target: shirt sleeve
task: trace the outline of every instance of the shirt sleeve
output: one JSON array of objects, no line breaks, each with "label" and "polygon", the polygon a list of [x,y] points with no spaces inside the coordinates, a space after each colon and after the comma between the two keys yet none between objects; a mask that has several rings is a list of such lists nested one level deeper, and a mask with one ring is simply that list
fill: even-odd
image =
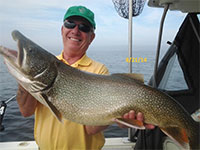
[{"label": "shirt sleeve", "polygon": [[104,75],[108,75],[109,73],[109,71],[105,65],[102,65],[101,69],[100,69],[98,74]]}]

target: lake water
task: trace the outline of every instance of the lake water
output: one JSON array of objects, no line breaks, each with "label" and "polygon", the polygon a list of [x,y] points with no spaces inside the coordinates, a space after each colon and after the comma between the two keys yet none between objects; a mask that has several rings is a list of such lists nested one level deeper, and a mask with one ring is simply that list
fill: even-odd
[{"label": "lake water", "polygon": [[[3,123],[5,130],[0,133],[0,142],[5,141],[24,141],[33,140],[34,116],[26,118],[22,117],[19,111],[16,99],[12,100],[14,101],[9,102],[4,116]],[[105,49],[100,51],[96,50],[96,51],[89,50],[87,55],[97,61],[104,63],[107,67],[111,73],[127,73],[129,64],[126,60],[128,56],[128,50],[116,49],[111,49],[107,50]],[[17,84],[15,80],[8,72],[6,67],[3,63],[2,57],[0,55],[0,101],[6,100],[16,94],[17,88]],[[153,72],[155,55],[155,51],[146,51],[136,51],[132,54],[134,58],[146,58],[146,62],[139,62],[141,63],[135,62],[133,64],[133,72],[140,73],[144,74],[145,83],[147,83],[151,76]],[[127,129],[122,129],[118,128],[118,126],[114,124],[107,129],[104,133],[105,137],[127,137]],[[175,77],[175,82],[171,81],[168,86],[170,87],[175,86],[174,88],[183,87],[183,83],[179,82],[181,77],[177,74]],[[57,51],[53,54],[59,54]],[[176,68],[175,72],[178,72]]]}]

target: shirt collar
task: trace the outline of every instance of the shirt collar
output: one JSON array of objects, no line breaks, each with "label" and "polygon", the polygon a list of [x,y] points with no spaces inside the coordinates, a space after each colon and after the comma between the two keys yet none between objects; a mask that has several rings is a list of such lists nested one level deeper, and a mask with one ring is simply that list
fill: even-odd
[{"label": "shirt collar", "polygon": [[[85,66],[89,66],[92,62],[90,58],[85,54],[79,59],[79,60],[72,64],[71,65],[72,67]],[[69,65],[69,63],[64,59],[63,54],[63,50],[62,53],[58,56],[57,57],[58,59]]]}]

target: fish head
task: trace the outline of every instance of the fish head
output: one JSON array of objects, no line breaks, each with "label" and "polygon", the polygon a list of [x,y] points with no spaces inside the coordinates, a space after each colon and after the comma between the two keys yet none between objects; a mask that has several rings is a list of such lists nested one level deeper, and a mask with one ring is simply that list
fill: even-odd
[{"label": "fish head", "polygon": [[12,32],[12,36],[15,41],[17,41],[18,47],[18,52],[4,47],[0,47],[0,52],[3,56],[5,61],[4,61],[8,68],[10,72],[24,88],[31,92],[35,92],[43,90],[51,86],[54,81],[57,75],[57,71],[56,62],[58,61],[57,58],[39,46],[27,38],[18,31],[17,32],[16,30]]}]

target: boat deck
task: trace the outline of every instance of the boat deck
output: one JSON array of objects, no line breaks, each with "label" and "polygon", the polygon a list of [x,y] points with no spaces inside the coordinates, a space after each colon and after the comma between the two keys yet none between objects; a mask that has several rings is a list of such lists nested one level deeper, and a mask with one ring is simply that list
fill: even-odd
[{"label": "boat deck", "polygon": [[[135,145],[135,143],[128,141],[128,138],[106,138],[106,141],[104,146],[102,150],[133,150]],[[35,141],[20,141],[18,142],[0,142],[0,149],[3,150],[38,150],[38,147]],[[164,142],[163,145],[163,150],[181,150],[182,148],[175,143],[174,142],[174,141],[167,137]]]},{"label": "boat deck", "polygon": [[[135,143],[130,142],[126,139],[128,138],[106,138],[106,142],[102,150],[133,150]],[[34,142],[36,141],[21,141],[19,142],[0,142],[0,149],[3,150],[38,150],[38,147],[36,143]]]}]

